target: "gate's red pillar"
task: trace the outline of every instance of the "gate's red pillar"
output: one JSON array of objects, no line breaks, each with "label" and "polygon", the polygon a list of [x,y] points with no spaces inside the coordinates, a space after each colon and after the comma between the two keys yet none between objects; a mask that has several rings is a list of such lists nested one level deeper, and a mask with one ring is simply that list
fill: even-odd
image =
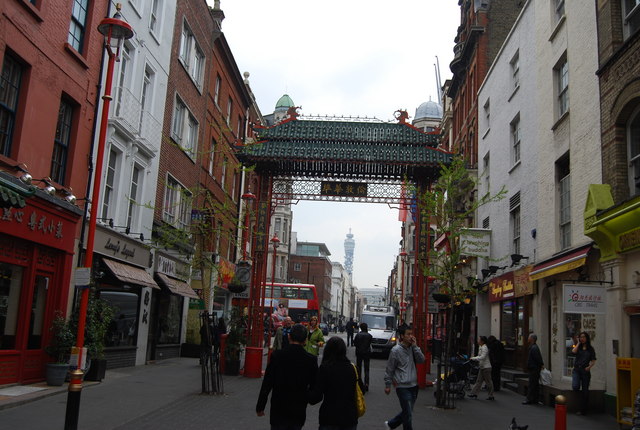
[{"label": "gate's red pillar", "polygon": [[416,205],[417,209],[415,243],[414,249],[416,250],[414,272],[414,291],[415,299],[413,304],[414,308],[414,317],[413,326],[418,345],[425,354],[425,363],[417,365],[418,381],[419,388],[423,388],[427,386],[426,376],[430,371],[431,354],[428,348],[428,336],[429,332],[428,321],[428,278],[425,274],[425,270],[429,264],[430,235],[429,222],[429,215],[425,209],[420,197],[428,190],[428,185],[420,181],[417,185],[416,197],[418,200]]},{"label": "gate's red pillar", "polygon": [[256,205],[256,219],[251,250],[253,266],[250,289],[248,322],[247,345],[245,357],[244,377],[262,377],[262,365],[264,334],[263,303],[264,285],[266,277],[266,268],[269,239],[268,235],[269,231],[271,212],[270,208],[271,202],[271,193],[272,177],[261,173],[258,179],[259,187]]}]

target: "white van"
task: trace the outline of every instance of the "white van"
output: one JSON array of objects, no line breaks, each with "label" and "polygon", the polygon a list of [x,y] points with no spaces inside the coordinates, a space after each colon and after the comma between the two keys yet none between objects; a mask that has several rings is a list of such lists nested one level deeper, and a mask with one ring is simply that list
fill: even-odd
[{"label": "white van", "polygon": [[393,346],[396,344],[396,317],[394,308],[390,306],[370,305],[365,305],[360,318],[360,323],[366,323],[368,327],[368,331],[372,336],[372,352],[377,353],[383,353],[388,354]]}]

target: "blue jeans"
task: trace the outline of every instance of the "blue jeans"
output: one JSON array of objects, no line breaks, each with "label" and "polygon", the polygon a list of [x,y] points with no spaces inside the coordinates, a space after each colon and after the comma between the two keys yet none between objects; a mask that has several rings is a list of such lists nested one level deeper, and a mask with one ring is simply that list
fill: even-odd
[{"label": "blue jeans", "polygon": [[396,388],[396,393],[398,397],[402,411],[388,422],[389,427],[393,429],[399,426],[402,424],[404,430],[412,430],[412,411],[418,395],[418,386],[407,388]]},{"label": "blue jeans", "polygon": [[589,387],[591,376],[590,371],[574,368],[572,372],[572,387],[573,391],[577,392],[581,391],[580,400],[580,409],[583,414],[586,414],[588,407],[589,391]]}]

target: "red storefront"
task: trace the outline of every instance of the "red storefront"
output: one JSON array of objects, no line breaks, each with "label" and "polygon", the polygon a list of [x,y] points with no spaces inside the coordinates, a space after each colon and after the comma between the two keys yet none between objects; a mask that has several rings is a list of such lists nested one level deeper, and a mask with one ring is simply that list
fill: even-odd
[{"label": "red storefront", "polygon": [[73,267],[73,259],[76,227],[82,214],[80,210],[60,199],[38,191],[35,196],[26,199],[26,206],[22,208],[9,207],[0,209],[0,384],[23,383],[44,379],[45,363],[49,360],[44,351],[50,337],[49,328],[56,311],[66,313],[69,290]]}]

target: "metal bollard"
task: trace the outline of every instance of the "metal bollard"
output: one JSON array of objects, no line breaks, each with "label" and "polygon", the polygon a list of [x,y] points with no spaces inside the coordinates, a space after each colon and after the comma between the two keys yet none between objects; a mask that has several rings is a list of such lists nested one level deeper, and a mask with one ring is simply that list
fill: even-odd
[{"label": "metal bollard", "polygon": [[566,399],[564,395],[559,395],[555,397],[555,423],[554,430],[567,430],[567,418]]}]

